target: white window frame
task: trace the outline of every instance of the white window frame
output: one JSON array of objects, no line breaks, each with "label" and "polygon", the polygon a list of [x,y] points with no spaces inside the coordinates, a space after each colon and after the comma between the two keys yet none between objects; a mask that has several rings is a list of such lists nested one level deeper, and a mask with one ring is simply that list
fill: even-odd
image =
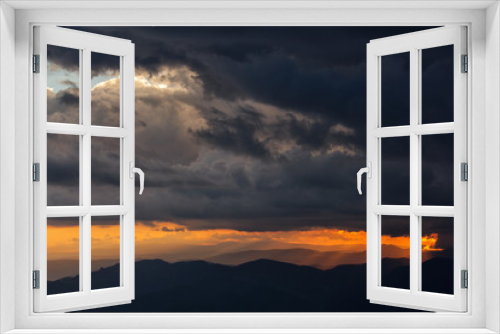
[{"label": "white window frame", "polygon": [[[491,333],[500,331],[500,229],[498,225],[500,218],[500,175],[498,168],[500,161],[499,109],[500,105],[500,14],[497,1],[435,1],[431,2],[397,1],[344,2],[286,1],[224,3],[213,1],[190,3],[144,1],[142,5],[137,2],[78,1],[74,2],[26,1],[7,1],[0,4],[0,73],[0,180],[2,184],[0,191],[0,294],[0,331],[15,329],[14,333],[38,333],[37,329],[54,329],[49,332],[70,333],[82,328],[87,333],[122,332],[145,333],[147,329],[173,333],[178,329],[194,329],[188,332],[236,332],[288,332],[411,333]],[[32,101],[28,98],[32,93],[31,59],[32,27],[36,24],[79,25],[310,25],[438,25],[459,24],[468,25],[470,64],[468,107],[471,111],[468,116],[470,170],[468,216],[470,241],[468,248],[469,287],[468,292],[468,313],[420,313],[398,314],[337,313],[257,314],[34,314],[31,285],[32,205],[31,161],[32,153]],[[10,208],[15,192],[15,211]],[[15,182],[11,179],[15,169]],[[136,9],[119,9],[122,6]],[[15,12],[10,6],[19,8]]]},{"label": "white window frame", "polygon": [[[134,299],[135,235],[135,189],[132,169],[134,165],[135,155],[135,96],[134,85],[135,61],[134,44],[127,40],[104,36],[57,27],[34,26],[34,53],[39,55],[39,73],[33,76],[34,92],[34,162],[39,164],[39,181],[33,184],[34,200],[33,230],[34,236],[33,269],[39,271],[39,288],[34,290],[34,312],[69,311],[129,303]],[[79,52],[80,103],[79,108],[80,120],[79,124],[54,123],[47,121],[47,45],[70,48]],[[47,219],[56,217],[79,217],[79,291],[52,295],[47,295]],[[76,135],[80,137],[79,158],[80,183],[79,190],[79,205],[69,206],[47,206],[47,134]],[[119,216],[120,226],[120,286],[111,288],[91,290],[91,233],[93,216]],[[116,127],[91,125],[91,59],[93,51],[118,57],[120,66],[120,124]],[[91,196],[91,140],[99,137],[117,138],[120,142],[120,188],[120,203],[116,205],[92,205]]]},{"label": "white window frame", "polygon": [[[411,306],[411,308],[434,311],[439,310],[464,312],[467,308],[467,290],[461,287],[461,270],[467,270],[467,182],[461,180],[461,163],[467,163],[467,73],[461,73],[461,56],[467,54],[466,26],[455,25],[373,40],[367,45],[367,164],[370,169],[367,185],[367,296],[370,302],[396,306]],[[453,45],[453,76],[454,122],[422,124],[422,94],[421,69],[422,50],[447,45]],[[453,295],[422,291],[422,217],[453,217],[454,257],[453,255]],[[422,135],[453,134],[454,149],[453,156],[453,169],[449,172],[453,174],[454,206],[434,206],[422,205],[422,182],[421,177],[422,155]],[[381,236],[383,216],[408,216],[410,245],[409,290],[382,286],[382,267]],[[383,127],[382,123],[381,90],[383,84],[381,78],[383,71],[381,57],[404,52],[409,52],[409,125]],[[382,139],[392,137],[409,138],[409,205],[383,205],[381,195],[384,184],[382,178]]]}]

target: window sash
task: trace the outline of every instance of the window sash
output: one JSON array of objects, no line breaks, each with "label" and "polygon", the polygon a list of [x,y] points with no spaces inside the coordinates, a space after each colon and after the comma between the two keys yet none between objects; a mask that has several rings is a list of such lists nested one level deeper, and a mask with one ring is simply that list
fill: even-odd
[{"label": "window sash", "polygon": [[[40,54],[40,73],[34,74],[34,161],[40,163],[40,182],[34,183],[34,270],[40,270],[40,289],[33,289],[35,312],[72,311],[131,302],[134,297],[134,230],[135,226],[134,197],[134,180],[129,177],[129,162],[134,162],[134,45],[129,41],[56,27],[39,26],[35,27],[34,46],[34,54]],[[80,124],[47,123],[47,45],[53,45],[80,50]],[[80,291],[54,295],[47,295],[47,217],[80,217],[80,234],[79,269]],[[57,206],[47,207],[47,134],[79,135],[80,139],[79,157],[80,179],[80,206]],[[107,127],[91,125],[91,55],[92,51],[120,56],[120,127]],[[120,287],[95,290],[91,290],[91,224],[92,216],[120,216]],[[121,142],[120,155],[120,205],[91,205],[91,139],[93,137],[119,138]]]},{"label": "window sash", "polygon": [[[460,270],[467,268],[467,182],[460,182],[460,162],[467,162],[466,112],[467,104],[467,76],[460,73],[460,56],[467,53],[465,40],[467,28],[456,26],[438,28],[371,41],[367,46],[367,160],[372,167],[372,177],[367,180],[367,296],[371,302],[395,306],[426,310],[457,311],[463,312],[467,310],[467,289],[461,289]],[[421,107],[420,70],[421,49],[433,48],[446,45],[454,45],[454,123],[420,124]],[[454,217],[454,296],[420,291],[421,283],[421,217]],[[421,188],[421,135],[454,133],[454,206],[446,207],[420,205]],[[381,56],[395,54],[410,51],[410,126],[381,127],[381,104],[380,100],[381,72]],[[410,290],[404,290],[381,286],[381,215],[401,215],[410,217]],[[381,205],[381,138],[405,136],[410,138],[410,205]]]}]

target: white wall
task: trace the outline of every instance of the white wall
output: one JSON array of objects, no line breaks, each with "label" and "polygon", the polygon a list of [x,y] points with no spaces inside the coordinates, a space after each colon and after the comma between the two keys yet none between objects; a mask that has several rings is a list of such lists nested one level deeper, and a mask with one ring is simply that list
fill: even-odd
[{"label": "white wall", "polygon": [[[202,22],[223,25],[250,22],[265,24],[270,21],[285,24],[292,22],[307,24],[313,22],[326,23],[362,22],[368,25],[378,22],[409,22],[417,18],[425,22],[473,22],[474,46],[473,62],[475,78],[472,83],[478,91],[473,110],[481,116],[473,121],[472,133],[482,139],[475,141],[473,149],[474,155],[479,158],[472,166],[479,168],[470,172],[475,182],[472,219],[476,228],[472,234],[475,258],[484,256],[484,209],[486,205],[491,215],[487,233],[488,237],[487,250],[492,254],[499,255],[500,213],[500,174],[498,168],[500,162],[499,105],[500,72],[499,9],[496,5],[488,10],[488,20],[484,20],[484,10],[470,12],[466,11],[443,10],[403,12],[378,10],[356,11],[327,10],[315,11],[271,10],[267,12],[252,10],[236,12],[220,10],[211,10],[209,15],[201,10],[132,11],[114,10],[91,11],[87,10],[29,11],[17,10],[17,63],[16,143],[20,149],[14,156],[17,160],[16,181],[16,228],[18,244],[16,255],[17,287],[17,326],[21,328],[32,328],[40,326],[50,328],[92,327],[97,328],[133,328],[138,322],[137,318],[119,315],[107,323],[104,318],[79,317],[78,319],[53,315],[49,317],[28,317],[27,311],[31,306],[29,297],[33,292],[25,288],[31,273],[29,262],[28,241],[30,218],[29,211],[30,203],[28,193],[30,177],[29,126],[30,107],[27,92],[29,73],[29,22],[51,23],[56,22],[79,22],[83,25],[102,22],[131,25],[147,22],[160,25],[164,22],[198,25]],[[0,53],[0,161],[3,165],[0,169],[0,196],[6,195],[10,202],[14,194],[13,185],[13,152],[7,148],[13,145],[14,140],[3,140],[14,135],[11,125],[12,105],[7,99],[14,95],[13,59],[10,40],[5,49],[3,36],[14,29],[1,29],[0,37],[3,49]],[[13,219],[10,204],[0,208],[0,253],[7,254],[7,260],[0,264],[1,277],[0,332],[13,325],[13,276],[3,274],[14,272],[12,240],[4,240],[6,235],[12,235]],[[498,319],[500,312],[500,258],[494,265],[488,267],[486,294],[482,285],[472,293],[473,327],[483,327],[485,304],[488,314],[488,327],[500,333],[500,323]],[[386,318],[380,315],[376,317],[327,317],[317,316],[307,319],[297,316],[278,316],[273,326],[288,326],[325,328],[330,327],[348,328],[354,326],[361,328],[374,327],[400,327],[401,317]],[[220,326],[222,316],[206,317],[180,317],[170,316],[168,322],[170,327],[193,326],[200,328]],[[228,328],[264,326],[268,317],[244,317],[230,316],[225,319],[224,326]],[[445,314],[433,318],[433,326],[446,325],[461,327],[471,324],[467,316],[461,317]],[[0,4],[0,27],[13,27],[13,10]],[[484,281],[484,260],[472,262],[471,279]],[[482,48],[484,40],[482,32],[485,27],[491,35],[488,39],[488,47],[495,49],[488,57],[489,64],[485,68]],[[485,89],[483,77],[486,68],[489,79],[487,97],[488,123],[484,119]],[[151,328],[165,328],[165,320],[160,317],[150,317]],[[418,328],[429,326],[428,320],[415,315],[412,319]],[[489,169],[484,169],[484,149],[489,149],[488,156]],[[485,142],[483,138],[485,123],[492,140]],[[485,188],[488,195],[484,201]]]},{"label": "white wall", "polygon": [[486,23],[486,67],[488,75],[486,77],[486,117],[488,121],[486,125],[486,167],[485,174],[487,179],[486,186],[486,217],[491,220],[486,225],[486,254],[496,254],[497,258],[493,265],[489,264],[486,267],[486,327],[498,333],[500,329],[499,315],[500,311],[500,247],[498,243],[500,232],[500,135],[499,131],[500,121],[500,65],[499,61],[500,51],[500,19],[499,4],[497,3],[487,8]]},{"label": "white wall", "polygon": [[0,264],[0,333],[14,328],[14,302],[15,298],[14,291],[14,256],[2,256],[6,254],[14,254],[14,236],[15,208],[14,202],[15,192],[15,157],[14,140],[15,116],[14,101],[15,89],[14,85],[15,75],[15,11],[9,6],[4,3],[0,3],[0,122],[0,253],[2,253]]}]

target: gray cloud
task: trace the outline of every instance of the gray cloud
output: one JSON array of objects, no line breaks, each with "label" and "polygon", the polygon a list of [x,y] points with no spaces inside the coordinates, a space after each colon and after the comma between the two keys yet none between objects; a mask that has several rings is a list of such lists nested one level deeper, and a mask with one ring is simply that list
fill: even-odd
[{"label": "gray cloud", "polygon": [[[176,28],[88,27],[84,30],[130,39],[136,43],[136,164],[146,172],[146,190],[142,196],[136,196],[136,214],[138,220],[168,220],[185,224],[191,229],[224,227],[245,230],[285,230],[321,226],[363,229],[365,222],[365,201],[356,192],[356,171],[365,164],[366,101],[365,96],[365,45],[371,39],[421,29],[408,27],[374,28],[349,27],[267,28],[209,28],[192,27]],[[117,122],[118,82],[109,80],[92,91],[93,123]],[[117,161],[104,143],[95,159],[103,166],[95,182],[102,190],[98,196],[109,197],[117,183],[116,175],[106,171],[106,166]],[[49,97],[52,110],[61,110],[73,100],[57,93]],[[110,68],[103,59],[96,57],[95,74],[110,73]],[[401,163],[398,153],[387,157],[396,164]],[[60,55],[60,65],[65,66],[64,56]]]}]

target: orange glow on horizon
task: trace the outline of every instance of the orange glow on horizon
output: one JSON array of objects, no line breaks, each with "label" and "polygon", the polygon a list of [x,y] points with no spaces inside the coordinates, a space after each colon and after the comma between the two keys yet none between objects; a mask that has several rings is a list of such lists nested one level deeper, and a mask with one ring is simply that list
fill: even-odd
[{"label": "orange glow on horizon", "polygon": [[47,226],[47,257],[49,261],[68,259],[79,259],[79,226],[60,226],[62,227]]},{"label": "orange glow on horizon", "polygon": [[[47,226],[47,251],[49,261],[75,259],[79,259],[79,226],[62,226],[58,227],[52,226]],[[92,225],[91,230],[91,244],[92,260],[98,260],[115,259],[119,258],[120,252],[120,225]]]},{"label": "orange glow on horizon", "polygon": [[[160,258],[167,253],[174,253],[192,246],[199,246],[236,245],[237,249],[248,246],[257,245],[259,249],[280,249],[303,248],[326,250],[344,250],[357,252],[366,250],[366,232],[335,229],[316,229],[297,231],[242,231],[226,229],[189,230],[186,226],[170,222],[163,222],[155,221],[148,224],[137,222],[135,232],[136,253],[137,258]],[[79,226],[65,226],[59,227],[47,226],[47,249],[50,260],[71,259],[77,259],[79,252]],[[110,259],[117,256],[119,248],[119,225],[94,225],[92,229],[92,259]],[[409,249],[409,236],[392,237],[388,235],[382,235],[382,245],[390,245],[402,250]],[[433,233],[422,237],[422,252],[441,251],[444,249],[436,248],[439,234]],[[192,258],[197,258],[195,253]]]},{"label": "orange glow on horizon", "polygon": [[442,251],[445,249],[439,248],[435,248],[436,244],[438,240],[438,233],[431,233],[430,236],[423,236],[422,239],[422,251]]}]

